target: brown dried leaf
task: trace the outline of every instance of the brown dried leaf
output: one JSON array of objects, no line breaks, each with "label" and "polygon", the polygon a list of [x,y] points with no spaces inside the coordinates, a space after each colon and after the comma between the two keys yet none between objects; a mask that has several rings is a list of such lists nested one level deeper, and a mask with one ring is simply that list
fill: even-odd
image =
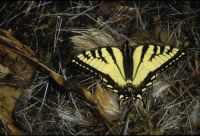
[{"label": "brown dried leaf", "polygon": [[7,47],[12,48],[24,53],[24,54],[34,57],[36,57],[36,55],[33,50],[31,50],[28,46],[23,44],[20,42],[15,38],[13,36],[10,32],[0,28],[0,40],[2,45],[3,43],[6,44]]},{"label": "brown dried leaf", "polygon": [[[35,71],[35,69],[33,65],[25,59],[19,55],[14,52],[13,49],[18,50],[24,53],[24,54],[28,54],[31,56],[35,56],[34,52],[29,48],[21,43],[12,36],[9,31],[4,30],[0,29],[0,79],[0,112],[1,120],[8,130],[10,135],[11,134],[19,135],[23,133],[22,132],[14,123],[13,114],[16,104],[17,101],[22,94],[22,90],[19,89],[11,86],[10,84],[11,80],[16,80],[14,79],[7,79],[10,81],[4,81],[4,77],[5,79],[7,75],[13,75],[18,78],[17,79],[17,83],[19,79],[20,80],[26,81],[32,78],[33,75]],[[2,85],[3,83],[4,82],[7,84]],[[22,86],[22,83],[21,85],[19,84],[18,86]]]},{"label": "brown dried leaf", "polygon": [[33,75],[35,71],[34,67],[24,59],[9,49],[5,47],[0,44],[0,53],[1,63],[0,61],[2,68],[0,71],[2,73],[12,74],[17,76],[21,79],[23,80],[27,80],[31,78]]},{"label": "brown dried leaf", "polygon": [[96,109],[102,118],[107,121],[111,124],[118,119],[121,112],[119,108],[119,104],[117,100],[112,96],[109,94],[108,90],[106,90],[103,88],[102,88],[100,84],[97,84],[97,88],[92,95],[92,93],[86,89],[84,88],[82,88],[82,92],[85,97],[90,103],[94,104]]},{"label": "brown dried leaf", "polygon": [[[14,38],[10,33],[11,32],[1,29],[0,30],[0,62],[5,71],[5,67],[7,67],[8,68],[10,73],[8,74],[12,74],[17,76],[21,79],[23,80],[27,80],[31,78],[33,75],[35,71],[35,69],[33,65],[29,62],[11,50],[13,48],[26,54],[30,56],[35,56],[35,53],[29,48],[25,45],[24,45]],[[4,71],[1,71],[0,72],[4,73]]]},{"label": "brown dried leaf", "polygon": [[0,86],[0,112],[1,120],[5,125],[9,131],[11,135],[12,134],[18,135],[22,134],[22,132],[15,124],[14,126],[13,113],[14,112],[16,103],[20,96],[21,96],[22,92],[20,89],[8,86]]}]

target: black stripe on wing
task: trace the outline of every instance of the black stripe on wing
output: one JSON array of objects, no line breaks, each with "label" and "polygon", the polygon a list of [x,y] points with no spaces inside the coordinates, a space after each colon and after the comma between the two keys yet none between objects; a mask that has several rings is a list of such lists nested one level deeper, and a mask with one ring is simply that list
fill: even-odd
[{"label": "black stripe on wing", "polygon": [[112,59],[114,63],[117,67],[120,72],[122,78],[123,77],[124,79],[122,72],[124,72],[124,70],[120,69],[117,63],[117,61],[115,55],[114,55],[112,47],[106,47],[107,52],[109,53],[112,58]]},{"label": "black stripe on wing", "polygon": [[154,45],[154,47],[153,51],[154,51],[151,57],[150,56],[150,61],[152,61],[152,59],[156,56],[158,48],[158,47]]},{"label": "black stripe on wing", "polygon": [[149,47],[149,45],[144,45],[142,49],[142,53],[140,59],[140,63],[143,62],[144,57]]},{"label": "black stripe on wing", "polygon": [[92,50],[90,51],[93,58],[96,58],[96,55],[95,50]]},{"label": "black stripe on wing", "polygon": [[160,54],[163,54],[165,49],[165,46],[160,46]]},{"label": "black stripe on wing", "polygon": [[[138,65],[135,73],[134,74],[135,74],[133,78],[132,80],[134,80],[137,74],[136,73],[138,73],[138,71],[142,62],[143,62],[144,57],[149,47],[149,45],[144,45],[142,48],[142,52],[140,57],[140,61]],[[134,51],[134,53],[135,53],[135,52]]]},{"label": "black stripe on wing", "polygon": [[98,50],[98,54],[99,54],[101,60],[107,64],[108,63],[102,54],[102,53],[101,49],[103,48],[99,48]]}]

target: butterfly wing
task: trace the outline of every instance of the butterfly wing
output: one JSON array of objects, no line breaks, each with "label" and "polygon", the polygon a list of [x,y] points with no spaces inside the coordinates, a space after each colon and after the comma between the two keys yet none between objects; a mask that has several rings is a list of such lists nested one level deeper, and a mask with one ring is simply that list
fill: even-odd
[{"label": "butterfly wing", "polygon": [[124,72],[124,68],[123,63],[124,59],[122,55],[122,53],[119,48],[113,47],[104,47],[98,49],[84,52],[76,56],[72,61],[85,69],[90,70],[90,71],[103,77],[103,81],[105,81],[108,87],[112,88],[113,86],[111,85],[117,84],[117,86],[125,86],[126,84],[125,76]]},{"label": "butterfly wing", "polygon": [[179,58],[185,54],[185,53],[176,48],[173,48],[169,46],[163,46],[149,45],[145,45],[143,46],[139,46],[133,50],[133,72],[132,83],[136,88],[140,88],[137,90],[141,90],[142,92],[146,90],[146,88],[152,85],[152,82],[156,77],[157,72],[162,71],[162,70],[178,60]]}]

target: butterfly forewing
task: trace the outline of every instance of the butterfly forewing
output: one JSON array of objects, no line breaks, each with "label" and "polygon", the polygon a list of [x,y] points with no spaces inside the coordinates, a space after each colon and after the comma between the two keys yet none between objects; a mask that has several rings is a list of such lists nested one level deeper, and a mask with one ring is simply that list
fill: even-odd
[{"label": "butterfly forewing", "polygon": [[78,62],[79,64],[97,72],[97,73],[102,75],[103,76],[109,76],[113,81],[115,83],[119,86],[125,86],[126,84],[124,72],[123,63],[123,58],[122,53],[120,50],[120,49],[113,47],[111,48],[107,47],[105,48],[100,48],[96,50],[88,51],[82,54],[78,55],[74,61]]},{"label": "butterfly forewing", "polygon": [[[172,64],[171,61],[172,58],[176,56],[177,58],[179,50],[176,48],[172,48],[168,46],[163,46],[149,45],[145,45],[143,46],[139,46],[133,50],[133,73],[134,71],[133,76],[132,83],[136,88],[139,87],[141,88],[141,84],[145,84],[147,87],[150,82],[151,85],[152,80],[156,79],[155,78],[156,73],[164,68],[169,65]],[[180,52],[179,54],[181,55]]]}]

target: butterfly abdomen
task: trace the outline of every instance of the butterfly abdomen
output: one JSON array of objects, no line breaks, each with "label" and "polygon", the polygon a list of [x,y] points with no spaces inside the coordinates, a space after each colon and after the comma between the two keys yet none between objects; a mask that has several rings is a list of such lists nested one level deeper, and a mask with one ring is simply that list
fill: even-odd
[{"label": "butterfly abdomen", "polygon": [[126,80],[132,80],[133,74],[133,60],[132,55],[133,57],[133,53],[132,49],[133,50],[130,46],[128,42],[127,41],[122,49],[123,58],[123,62],[125,77]]}]

